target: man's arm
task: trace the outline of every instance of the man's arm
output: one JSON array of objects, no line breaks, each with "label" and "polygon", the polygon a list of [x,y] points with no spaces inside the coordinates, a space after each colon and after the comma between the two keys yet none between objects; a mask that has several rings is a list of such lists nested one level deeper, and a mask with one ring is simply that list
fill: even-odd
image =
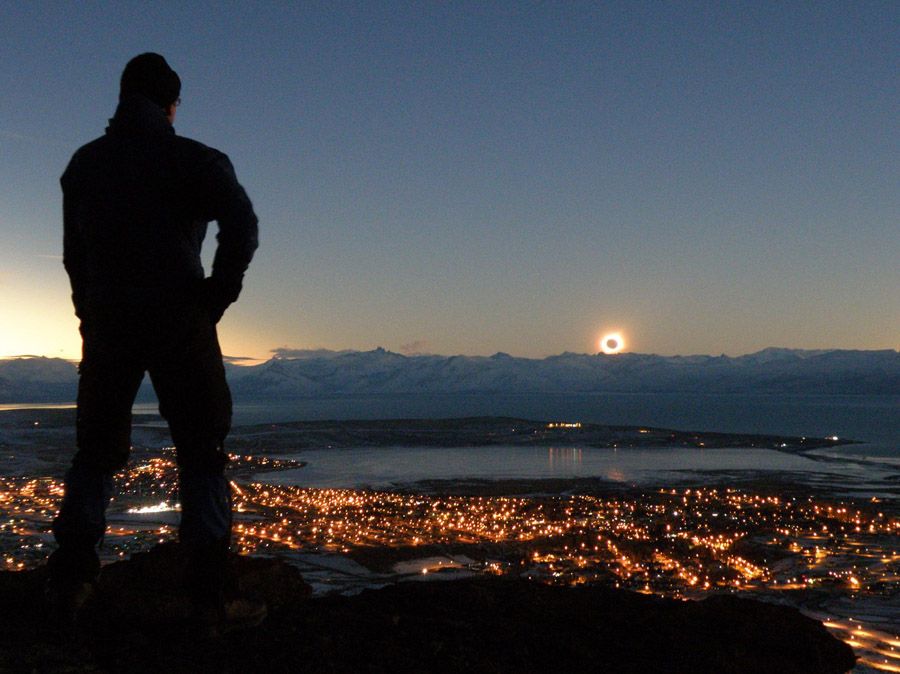
[{"label": "man's arm", "polygon": [[218,322],[227,307],[237,299],[240,293],[244,274],[258,245],[258,221],[246,192],[238,182],[232,164],[226,155],[217,152],[209,167],[208,182],[209,215],[218,223],[217,248],[214,258],[211,276],[205,280],[205,292],[213,319]]},{"label": "man's arm", "polygon": [[60,180],[63,194],[63,263],[69,277],[72,293],[72,299],[76,316],[83,318],[84,312],[85,261],[81,234],[70,177],[68,168]]}]

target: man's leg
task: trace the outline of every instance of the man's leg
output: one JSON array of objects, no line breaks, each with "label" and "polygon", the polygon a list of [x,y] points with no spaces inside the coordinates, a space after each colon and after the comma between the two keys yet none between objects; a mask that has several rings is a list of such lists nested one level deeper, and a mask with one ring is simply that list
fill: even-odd
[{"label": "man's leg", "polygon": [[179,468],[182,515],[179,536],[188,554],[187,580],[190,592],[199,603],[221,604],[227,578],[227,565],[231,533],[231,491],[223,472],[228,459],[223,442],[230,428],[232,404],[215,328],[201,307],[189,307],[173,314],[172,327],[150,367],[150,374],[160,402],[160,413],[168,422],[176,448]]},{"label": "man's leg", "polygon": [[105,533],[105,513],[112,494],[113,474],[126,465],[130,449],[131,407],[143,375],[143,367],[131,358],[116,334],[107,336],[95,329],[83,329],[84,343],[80,374],[77,405],[77,451],[65,479],[65,491],[61,508],[52,525],[58,548],[49,559],[52,586],[62,586],[94,581],[100,569],[96,548]]}]

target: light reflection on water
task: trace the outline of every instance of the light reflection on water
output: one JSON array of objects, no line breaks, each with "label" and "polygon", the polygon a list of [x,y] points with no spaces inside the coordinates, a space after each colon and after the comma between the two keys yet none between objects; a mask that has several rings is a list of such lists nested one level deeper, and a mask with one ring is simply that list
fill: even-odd
[{"label": "light reflection on water", "polygon": [[582,449],[575,447],[566,448],[564,447],[549,447],[548,454],[549,471],[552,473],[559,473],[568,474],[575,469],[579,468],[582,463]]}]

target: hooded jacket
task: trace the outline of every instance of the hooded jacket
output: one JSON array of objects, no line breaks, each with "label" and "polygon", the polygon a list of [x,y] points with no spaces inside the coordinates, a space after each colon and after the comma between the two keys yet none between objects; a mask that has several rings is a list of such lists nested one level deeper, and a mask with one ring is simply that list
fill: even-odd
[{"label": "hooded jacket", "polygon": [[[142,95],[130,95],[121,101],[104,135],[77,150],[61,178],[63,197],[64,244],[63,262],[71,282],[75,312],[82,319],[100,305],[175,301],[203,297],[216,321],[241,291],[243,276],[258,245],[257,216],[226,155],[193,140],[177,136],[163,109]],[[210,278],[205,279],[200,254],[209,221],[218,221],[217,247]]]}]

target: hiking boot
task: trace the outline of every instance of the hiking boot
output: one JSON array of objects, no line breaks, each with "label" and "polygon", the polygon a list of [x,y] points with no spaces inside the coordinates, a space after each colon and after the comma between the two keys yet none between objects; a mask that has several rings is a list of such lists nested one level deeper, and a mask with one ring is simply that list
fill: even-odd
[{"label": "hiking boot", "polygon": [[254,628],[264,621],[268,613],[266,604],[261,601],[245,598],[227,600],[218,607],[208,607],[198,608],[194,618],[198,637],[206,639],[215,639],[231,632]]}]

